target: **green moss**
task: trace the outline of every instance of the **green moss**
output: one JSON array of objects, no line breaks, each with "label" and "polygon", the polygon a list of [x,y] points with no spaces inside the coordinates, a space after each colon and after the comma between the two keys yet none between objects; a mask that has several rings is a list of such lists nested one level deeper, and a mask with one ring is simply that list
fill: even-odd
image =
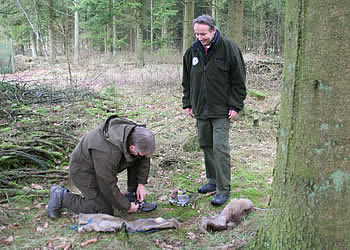
[{"label": "green moss", "polygon": [[0,129],[1,133],[5,133],[10,131],[12,129],[9,127],[5,127],[7,128],[2,128],[1,131]]},{"label": "green moss", "polygon": [[34,111],[37,113],[43,115],[48,115],[49,113],[49,112],[48,108],[39,108]]},{"label": "green moss", "polygon": [[166,210],[166,212],[163,217],[166,219],[173,218],[175,218],[181,222],[183,222],[193,217],[198,216],[197,210],[193,209],[189,206],[185,207],[181,207],[169,205],[161,205],[160,207]]},{"label": "green moss", "polygon": [[266,98],[265,94],[264,94],[261,92],[257,90],[253,89],[248,89],[248,94],[249,96],[254,97],[258,100],[264,100]]}]

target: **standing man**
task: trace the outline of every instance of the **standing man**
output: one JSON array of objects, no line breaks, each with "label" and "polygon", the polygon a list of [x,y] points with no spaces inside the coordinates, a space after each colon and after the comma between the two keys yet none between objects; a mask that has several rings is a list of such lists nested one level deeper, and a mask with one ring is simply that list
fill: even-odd
[{"label": "standing man", "polygon": [[[152,203],[145,203],[146,192],[145,185],[147,182],[150,166],[150,158],[155,149],[155,141],[153,133],[146,128],[126,119],[120,118],[117,116],[111,116],[97,127],[84,136],[74,150],[71,156],[69,167],[70,178],[81,192],[83,196],[72,193],[62,187],[54,186],[51,188],[48,206],[48,215],[52,218],[58,218],[62,208],[67,208],[75,213],[102,213],[114,215],[114,208],[118,209],[122,214],[135,212],[139,210],[144,211],[150,211],[156,208],[156,204]],[[125,170],[127,168],[127,179],[128,191],[124,197],[117,185],[117,174]]]},{"label": "standing man", "polygon": [[183,78],[182,82],[183,90],[183,106],[188,116],[196,118],[196,124],[200,146],[204,153],[204,157],[206,170],[207,183],[199,188],[198,193],[207,193],[217,191],[211,202],[214,205],[219,206],[225,203],[230,196],[231,184],[231,164],[229,138],[230,119],[234,118],[243,107],[243,102],[247,94],[245,83],[246,75],[245,67],[241,51],[234,42],[222,36],[216,28],[215,20],[206,14],[195,18],[193,22],[196,39],[191,48],[188,48],[183,57]]}]

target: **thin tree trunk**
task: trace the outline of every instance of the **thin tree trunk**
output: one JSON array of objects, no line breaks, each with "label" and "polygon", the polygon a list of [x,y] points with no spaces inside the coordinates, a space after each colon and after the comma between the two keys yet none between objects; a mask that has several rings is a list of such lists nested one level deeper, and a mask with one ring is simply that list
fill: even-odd
[{"label": "thin tree trunk", "polygon": [[193,0],[185,0],[184,22],[183,43],[183,52],[185,52],[187,48],[188,48],[192,45],[193,41],[193,24],[192,24],[194,17],[194,7],[195,1]]},{"label": "thin tree trunk", "polygon": [[211,7],[211,15],[214,20],[216,20],[216,8],[217,10],[216,5],[216,0],[212,0]]},{"label": "thin tree trunk", "polygon": [[11,38],[11,65],[12,73],[15,73],[16,69],[15,56],[16,55],[15,52],[13,44],[13,40]]},{"label": "thin tree trunk", "polygon": [[31,31],[30,34],[31,47],[32,55],[33,58],[37,58],[37,54],[36,45],[35,35],[33,31]]},{"label": "thin tree trunk", "polygon": [[243,18],[244,4],[244,0],[228,0],[228,12],[229,18],[228,26],[227,35],[231,40],[235,41],[238,46],[238,47],[242,48],[243,46]]},{"label": "thin tree trunk", "polygon": [[154,48],[154,44],[152,43],[154,43],[153,39],[154,41],[153,26],[153,0],[150,0],[150,17],[151,21],[150,19],[151,28],[150,32],[151,48],[151,53],[153,52]]},{"label": "thin tree trunk", "polygon": [[74,5],[76,9],[75,8],[74,17],[74,63],[77,64],[79,63],[79,38],[79,13],[78,8],[77,8],[79,4],[79,0],[74,0]]},{"label": "thin tree trunk", "polygon": [[143,38],[143,16],[142,12],[144,4],[144,0],[138,0],[140,4],[139,8],[137,10],[137,14],[136,33],[136,43],[137,41],[136,48],[136,67],[140,68],[144,66],[144,57]]},{"label": "thin tree trunk", "polygon": [[71,21],[71,12],[69,8],[67,8],[66,11],[66,19],[64,31],[64,49],[66,53],[71,53],[72,39]]},{"label": "thin tree trunk", "polygon": [[107,54],[108,52],[108,45],[107,43],[109,31],[108,33],[108,24],[106,24],[104,29],[105,31],[104,46],[104,54],[108,55]]},{"label": "thin tree trunk", "polygon": [[144,57],[143,40],[143,34],[142,25],[141,23],[137,23],[136,34],[137,45],[136,52],[136,67],[140,68],[144,66]]},{"label": "thin tree trunk", "polygon": [[222,19],[220,11],[222,8],[223,4],[223,0],[216,0],[216,15],[215,13],[216,19],[215,18],[216,22],[216,26],[220,31],[222,28]]},{"label": "thin tree trunk", "polygon": [[281,99],[280,124],[278,139],[277,158],[274,174],[273,191],[271,198],[269,212],[266,218],[266,223],[259,230],[252,248],[257,249],[350,249],[350,136],[350,71],[348,49],[350,34],[348,23],[350,23],[349,4],[345,1],[321,1],[317,0],[301,1],[287,0],[285,35],[284,64]]},{"label": "thin tree trunk", "polygon": [[116,26],[116,18],[115,14],[114,9],[115,0],[113,0],[113,16],[112,20],[113,20],[112,26],[113,32],[112,30],[113,34],[113,47],[112,45],[113,51],[113,55],[116,55],[117,53],[117,47],[116,49],[117,41]]},{"label": "thin tree trunk", "polygon": [[169,43],[168,32],[167,19],[163,19],[162,27],[161,32],[162,39],[166,41],[165,43],[165,47],[167,48],[169,47]]},{"label": "thin tree trunk", "polygon": [[54,16],[54,5],[53,0],[48,0],[48,4],[49,8],[48,13],[49,11],[49,24],[48,28],[49,34],[49,63],[51,64],[55,64],[56,62],[56,43],[55,39],[56,39],[55,33],[54,22],[55,17]]},{"label": "thin tree trunk", "polygon": [[131,25],[130,24],[129,35],[129,48],[130,52],[135,52],[135,45],[136,41],[135,43],[136,38],[135,33],[135,28]]}]

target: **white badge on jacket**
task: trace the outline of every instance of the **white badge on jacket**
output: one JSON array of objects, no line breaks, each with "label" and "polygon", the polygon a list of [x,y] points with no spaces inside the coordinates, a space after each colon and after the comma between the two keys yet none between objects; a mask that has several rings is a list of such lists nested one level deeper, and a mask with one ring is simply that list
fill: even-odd
[{"label": "white badge on jacket", "polygon": [[192,65],[194,66],[198,64],[199,62],[199,61],[198,57],[194,57],[192,60]]}]

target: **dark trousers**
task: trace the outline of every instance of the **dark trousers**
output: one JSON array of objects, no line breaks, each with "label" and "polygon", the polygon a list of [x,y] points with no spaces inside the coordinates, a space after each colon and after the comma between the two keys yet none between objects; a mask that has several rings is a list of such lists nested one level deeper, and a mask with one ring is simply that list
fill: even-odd
[{"label": "dark trousers", "polygon": [[217,189],[217,193],[226,195],[230,193],[231,187],[231,160],[230,156],[229,133],[230,123],[229,119],[225,118],[220,118],[216,119],[197,119],[196,125],[197,127],[198,137],[200,146],[203,151],[205,163],[207,182],[211,184],[215,184]]}]

